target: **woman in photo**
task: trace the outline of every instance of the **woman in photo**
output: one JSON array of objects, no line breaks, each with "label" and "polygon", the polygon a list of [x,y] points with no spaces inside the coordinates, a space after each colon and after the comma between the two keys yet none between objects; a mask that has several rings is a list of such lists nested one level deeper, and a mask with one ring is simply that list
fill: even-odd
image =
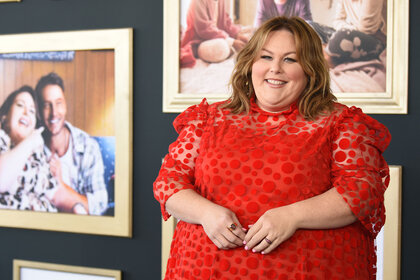
[{"label": "woman in photo", "polygon": [[204,99],[201,104],[190,107],[176,118],[173,125],[180,136],[170,147],[154,185],[155,198],[160,202],[164,220],[172,215],[179,220],[174,235],[165,279],[376,279],[376,256],[374,240],[385,221],[384,194],[389,182],[389,168],[382,155],[391,138],[387,128],[355,107],[350,108],[337,102],[331,91],[328,67],[324,57],[321,42],[316,32],[301,18],[276,17],[269,20],[262,25],[239,54],[231,79],[232,95],[229,100],[209,105]]},{"label": "woman in photo", "polygon": [[57,182],[51,174],[48,162],[43,151],[44,142],[41,134],[44,128],[36,128],[38,119],[37,116],[38,112],[35,100],[35,94],[32,88],[28,86],[24,86],[9,95],[0,108],[0,118],[1,122],[0,135],[0,208],[26,210],[56,212],[57,208],[50,202],[53,197],[56,190]]}]

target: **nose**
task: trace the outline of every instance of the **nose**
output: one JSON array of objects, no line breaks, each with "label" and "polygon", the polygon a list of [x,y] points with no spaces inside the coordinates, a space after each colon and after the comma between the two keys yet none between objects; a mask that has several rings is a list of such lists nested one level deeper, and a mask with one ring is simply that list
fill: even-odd
[{"label": "nose", "polygon": [[277,60],[273,60],[270,66],[270,71],[273,73],[279,73],[283,72],[282,63],[282,62]]}]

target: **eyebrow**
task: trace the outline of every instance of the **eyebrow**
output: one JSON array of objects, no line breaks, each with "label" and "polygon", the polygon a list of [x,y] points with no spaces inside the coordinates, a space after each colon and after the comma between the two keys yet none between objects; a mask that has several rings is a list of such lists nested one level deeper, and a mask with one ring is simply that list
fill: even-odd
[{"label": "eyebrow", "polygon": [[[290,54],[296,54],[296,51],[291,51],[284,54],[284,56],[286,56]],[[274,53],[264,48],[262,48],[261,51],[265,51],[271,54],[272,54]]]}]

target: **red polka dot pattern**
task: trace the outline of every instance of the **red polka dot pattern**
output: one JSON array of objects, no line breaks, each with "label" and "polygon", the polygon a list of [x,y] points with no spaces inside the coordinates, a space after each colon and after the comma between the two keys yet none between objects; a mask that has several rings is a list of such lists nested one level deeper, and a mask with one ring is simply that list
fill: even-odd
[{"label": "red polka dot pattern", "polygon": [[390,135],[385,127],[356,108],[337,104],[334,111],[328,116],[322,116],[310,122],[301,117],[294,103],[289,110],[276,114],[264,112],[253,102],[249,114],[235,115],[220,107],[221,103],[210,105],[204,100],[200,105],[192,106],[177,117],[173,124],[180,137],[170,146],[154,186],[154,195],[160,203],[164,219],[169,217],[164,204],[171,195],[184,189],[193,189],[208,199],[234,211],[243,227],[252,224],[267,210],[286,205],[318,195],[334,187],[358,218],[358,222],[342,228],[326,230],[300,230],[269,254],[263,255],[247,251],[242,247],[231,250],[219,250],[209,239],[201,226],[179,222],[174,235],[165,279],[252,279],[256,280],[277,279],[375,279],[376,258],[373,240],[385,221],[383,195],[389,181],[388,167],[382,156],[390,140]]}]

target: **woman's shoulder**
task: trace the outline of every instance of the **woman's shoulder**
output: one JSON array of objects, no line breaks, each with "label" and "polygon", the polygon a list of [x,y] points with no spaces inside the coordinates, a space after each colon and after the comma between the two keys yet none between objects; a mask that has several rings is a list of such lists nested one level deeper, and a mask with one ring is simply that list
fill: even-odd
[{"label": "woman's shoulder", "polygon": [[388,146],[391,139],[391,135],[389,131],[386,126],[370,116],[364,113],[361,108],[354,106],[349,106],[339,103],[335,103],[334,106],[335,110],[332,115],[335,115],[335,128],[341,132],[345,130],[350,130],[356,134],[369,136],[372,140],[374,142],[380,143],[382,148],[379,149],[384,150]]},{"label": "woman's shoulder", "polygon": [[189,107],[177,116],[174,121],[173,124],[178,134],[185,126],[194,124],[196,125],[200,123],[207,122],[208,119],[218,115],[222,114],[225,109],[223,109],[223,105],[228,101],[223,101],[215,102],[210,105],[205,97],[199,104],[193,105]]}]

